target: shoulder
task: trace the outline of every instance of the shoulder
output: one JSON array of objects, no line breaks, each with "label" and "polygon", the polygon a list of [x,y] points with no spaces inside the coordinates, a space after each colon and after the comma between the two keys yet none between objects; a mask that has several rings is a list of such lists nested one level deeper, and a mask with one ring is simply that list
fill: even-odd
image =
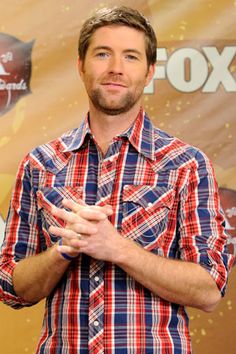
[{"label": "shoulder", "polygon": [[78,130],[78,128],[72,130],[65,133],[59,137],[39,146],[35,148],[27,155],[26,159],[31,166],[31,168],[45,169],[52,170],[52,171],[63,166],[70,157],[71,153],[66,150],[73,140]]},{"label": "shoulder", "polygon": [[210,160],[205,153],[198,148],[185,142],[182,140],[167,133],[158,128],[154,127],[155,160],[159,162],[157,163],[161,163],[167,167],[174,168],[178,168],[182,166],[189,165],[195,165],[197,166],[201,164],[211,164]]}]

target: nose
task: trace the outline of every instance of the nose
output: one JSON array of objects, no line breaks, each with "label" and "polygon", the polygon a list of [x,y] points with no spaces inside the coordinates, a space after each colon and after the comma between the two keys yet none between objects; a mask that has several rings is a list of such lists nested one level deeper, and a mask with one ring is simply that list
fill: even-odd
[{"label": "nose", "polygon": [[109,73],[122,75],[123,73],[124,68],[123,67],[123,62],[121,57],[117,55],[113,55],[110,59],[109,64]]}]

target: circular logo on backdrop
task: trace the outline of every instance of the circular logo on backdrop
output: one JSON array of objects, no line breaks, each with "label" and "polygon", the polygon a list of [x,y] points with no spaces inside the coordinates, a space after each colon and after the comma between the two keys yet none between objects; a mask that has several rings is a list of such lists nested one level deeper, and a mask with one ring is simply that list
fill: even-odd
[{"label": "circular logo on backdrop", "polygon": [[0,33],[0,115],[2,115],[14,107],[18,100],[25,95],[31,92],[30,88],[31,68],[31,54],[34,41],[28,42],[30,43],[25,43],[14,37],[10,35],[4,33]]},{"label": "circular logo on backdrop", "polygon": [[221,201],[222,206],[225,214],[226,220],[226,229],[229,235],[228,244],[228,246],[229,252],[236,255],[236,191],[234,190],[229,189],[225,188],[220,188],[219,190]]}]

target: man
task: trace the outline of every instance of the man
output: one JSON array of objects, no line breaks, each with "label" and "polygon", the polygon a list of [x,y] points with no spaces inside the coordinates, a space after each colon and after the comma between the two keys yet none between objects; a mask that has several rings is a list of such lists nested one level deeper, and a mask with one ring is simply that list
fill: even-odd
[{"label": "man", "polygon": [[185,306],[191,306],[207,311],[213,311],[224,292],[232,259],[225,251],[225,236],[216,185],[210,162],[202,152],[155,128],[141,108],[141,99],[144,88],[153,77],[156,57],[156,39],[153,29],[145,18],[136,11],[125,7],[110,9],[104,9],[86,21],[82,28],[79,43],[79,71],[89,97],[89,113],[80,127],[52,142],[37,148],[26,157],[20,166],[11,202],[1,260],[1,284],[3,301],[15,308],[31,305],[46,297],[46,311],[37,353],[192,353]]}]

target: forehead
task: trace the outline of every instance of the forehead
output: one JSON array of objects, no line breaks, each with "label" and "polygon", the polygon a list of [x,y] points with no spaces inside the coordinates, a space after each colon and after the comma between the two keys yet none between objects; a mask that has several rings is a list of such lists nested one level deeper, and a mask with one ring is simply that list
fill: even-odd
[{"label": "forehead", "polygon": [[145,34],[141,31],[127,26],[119,25],[112,25],[110,26],[106,26],[98,28],[93,34],[90,39],[90,43],[88,49],[88,50],[92,50],[94,48],[98,46],[107,46],[112,48],[114,47],[126,50],[127,48],[131,49],[131,48],[139,50],[141,52],[145,53],[146,44],[145,39]]}]

